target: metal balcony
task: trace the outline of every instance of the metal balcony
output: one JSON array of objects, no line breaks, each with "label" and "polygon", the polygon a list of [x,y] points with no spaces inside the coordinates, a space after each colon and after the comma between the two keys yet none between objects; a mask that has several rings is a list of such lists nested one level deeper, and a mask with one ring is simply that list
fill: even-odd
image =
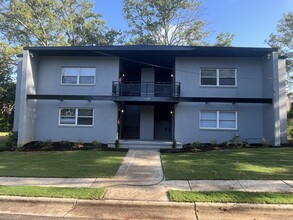
[{"label": "metal balcony", "polygon": [[171,97],[176,98],[180,97],[180,83],[176,83],[162,82],[158,83],[148,82],[125,82],[113,81],[112,86],[112,92],[113,96],[134,96],[139,97],[137,96],[144,97]]}]

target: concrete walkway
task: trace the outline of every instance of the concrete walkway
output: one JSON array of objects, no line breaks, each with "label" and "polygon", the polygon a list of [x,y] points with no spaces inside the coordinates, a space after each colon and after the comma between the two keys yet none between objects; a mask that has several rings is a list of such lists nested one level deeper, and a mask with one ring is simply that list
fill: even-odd
[{"label": "concrete walkway", "polygon": [[189,180],[178,180],[166,181],[164,179],[160,156],[160,152],[153,150],[129,150],[124,160],[115,177],[111,179],[109,178],[32,178],[10,177],[0,177],[0,185],[16,186],[21,185],[52,186],[59,187],[107,187],[107,192],[105,196],[105,200],[149,201],[161,201],[165,202],[169,201],[168,194],[167,192],[172,189],[178,190],[197,191],[236,191],[259,192],[293,192],[293,180]]}]

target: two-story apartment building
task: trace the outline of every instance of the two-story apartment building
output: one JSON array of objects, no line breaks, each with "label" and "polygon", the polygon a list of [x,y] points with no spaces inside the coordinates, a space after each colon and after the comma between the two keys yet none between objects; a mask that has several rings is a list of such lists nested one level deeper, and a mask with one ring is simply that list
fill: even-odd
[{"label": "two-story apartment building", "polygon": [[37,140],[68,141],[77,141],[90,142],[96,140],[106,143],[112,143],[117,139],[150,140],[176,140],[184,144],[196,141],[207,143],[215,140],[219,143],[236,137],[251,143],[260,143],[263,138],[277,146],[287,141],[287,130],[285,78],[285,60],[279,57],[276,49],[271,48],[201,47],[173,46],[97,46],[95,47],[34,47],[24,48],[23,55],[19,59],[14,128],[18,133],[18,144],[22,145],[28,142]]}]

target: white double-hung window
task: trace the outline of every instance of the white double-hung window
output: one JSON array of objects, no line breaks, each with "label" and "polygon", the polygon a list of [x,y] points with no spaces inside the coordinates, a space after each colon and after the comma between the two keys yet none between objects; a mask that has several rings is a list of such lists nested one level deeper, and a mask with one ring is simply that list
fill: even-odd
[{"label": "white double-hung window", "polygon": [[93,124],[93,109],[89,108],[60,108],[59,111],[59,125],[70,126],[92,126]]},{"label": "white double-hung window", "polygon": [[95,83],[96,72],[96,68],[90,67],[62,67],[61,70],[61,84],[64,85],[94,85]]},{"label": "white double-hung window", "polygon": [[203,86],[219,86],[235,87],[237,84],[237,79],[236,81],[237,76],[236,69],[215,68],[202,68],[200,74],[200,85]]},{"label": "white double-hung window", "polygon": [[203,129],[231,129],[233,130],[237,129],[237,112],[235,111],[201,111],[200,114],[200,128]]}]

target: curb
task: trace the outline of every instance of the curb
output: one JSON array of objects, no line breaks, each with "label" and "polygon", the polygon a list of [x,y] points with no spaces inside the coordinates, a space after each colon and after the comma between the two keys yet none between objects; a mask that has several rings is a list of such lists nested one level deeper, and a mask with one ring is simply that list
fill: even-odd
[{"label": "curb", "polygon": [[195,214],[194,211],[194,203],[188,203],[157,202],[112,200],[89,200],[67,199],[45,198],[35,197],[37,198],[23,197],[10,197],[6,196],[4,197],[0,196],[0,214],[41,216],[52,217],[69,217],[81,219],[87,218],[100,219],[174,219],[174,216],[184,220],[193,219]]},{"label": "curb", "polygon": [[199,209],[203,208],[206,209],[210,208],[211,209],[224,209],[228,210],[241,209],[245,209],[264,210],[292,210],[293,212],[293,204],[264,204],[244,203],[216,203],[206,202],[208,203],[200,202],[196,202],[196,207]]},{"label": "curb", "polygon": [[[171,202],[149,201],[136,201],[114,200],[85,200],[58,198],[32,197],[0,196],[0,215],[22,215],[31,216],[54,217],[64,218],[65,217],[81,219],[144,219],[179,219],[186,220],[199,218],[208,219],[212,216],[221,219],[247,219],[247,216],[257,216],[261,219],[268,214],[280,219],[289,219],[293,214],[293,205],[276,205],[237,203],[185,203]],[[240,214],[246,218],[238,218]]]},{"label": "curb", "polygon": [[0,202],[26,203],[30,202],[37,203],[44,203],[44,204],[48,203],[57,204],[57,203],[62,204],[70,204],[73,206],[75,206],[79,204],[86,205],[111,205],[118,206],[116,205],[134,206],[155,207],[161,206],[160,207],[188,208],[193,207],[194,203],[186,203],[172,202],[150,201],[142,201],[120,200],[86,200],[82,199],[60,198],[38,197],[31,197],[9,196],[0,196]]},{"label": "curb", "polygon": [[238,207],[244,208],[261,209],[270,209],[274,210],[281,209],[293,210],[293,204],[265,204],[243,203],[223,203],[201,202],[175,202],[153,201],[143,201],[121,200],[86,200],[82,199],[62,198],[37,197],[31,197],[9,196],[0,196],[0,202],[7,202],[22,203],[33,202],[37,203],[70,204],[73,206],[80,204],[89,205],[113,205],[117,206],[118,205],[122,205],[152,207],[157,207],[159,206],[164,207],[185,208],[189,208],[195,204],[197,208],[221,208],[232,209]]}]

